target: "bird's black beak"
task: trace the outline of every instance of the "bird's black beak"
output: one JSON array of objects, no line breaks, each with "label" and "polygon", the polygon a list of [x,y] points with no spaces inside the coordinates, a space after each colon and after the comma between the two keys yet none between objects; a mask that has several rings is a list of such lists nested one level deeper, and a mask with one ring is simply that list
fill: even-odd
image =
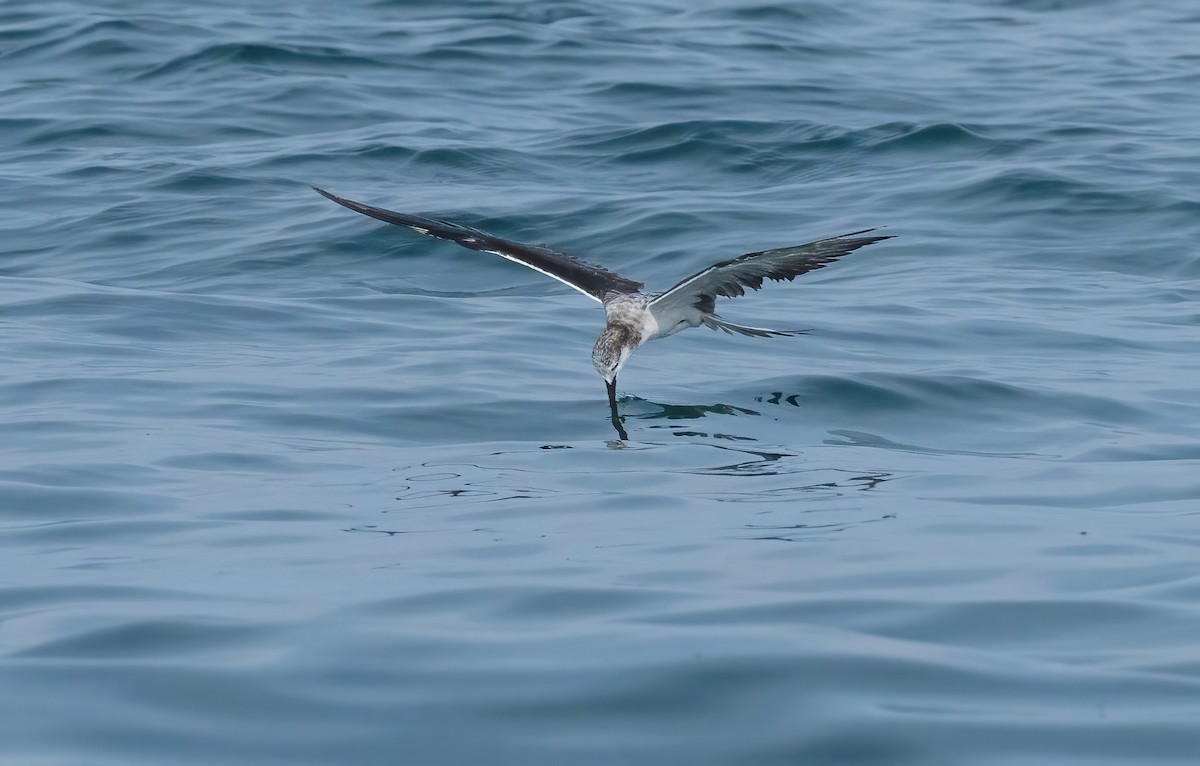
[{"label": "bird's black beak", "polygon": [[610,407],[611,417],[611,421],[618,435],[621,440],[628,440],[628,435],[623,426],[618,411],[616,399],[616,383],[615,378],[611,381],[606,381],[606,385]]}]

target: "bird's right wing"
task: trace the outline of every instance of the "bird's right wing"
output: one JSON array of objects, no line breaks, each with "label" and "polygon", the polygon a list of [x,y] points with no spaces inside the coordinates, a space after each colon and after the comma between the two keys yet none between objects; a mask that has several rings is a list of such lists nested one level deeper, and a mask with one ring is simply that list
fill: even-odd
[{"label": "bird's right wing", "polygon": [[563,283],[600,302],[610,293],[630,293],[640,291],[644,285],[615,273],[542,246],[523,244],[495,237],[473,228],[442,220],[395,212],[340,197],[314,186],[315,191],[338,204],[362,214],[388,223],[407,227],[423,234],[452,241],[466,248],[494,253],[508,260],[519,263]]},{"label": "bird's right wing", "polygon": [[890,238],[886,235],[858,236],[875,230],[868,229],[795,246],[750,253],[737,258],[719,262],[685,279],[652,300],[650,304],[656,315],[670,315],[681,314],[694,307],[707,314],[713,313],[716,296],[737,297],[745,294],[746,288],[757,290],[761,288],[765,279],[792,281],[796,276],[818,269],[863,246]]}]

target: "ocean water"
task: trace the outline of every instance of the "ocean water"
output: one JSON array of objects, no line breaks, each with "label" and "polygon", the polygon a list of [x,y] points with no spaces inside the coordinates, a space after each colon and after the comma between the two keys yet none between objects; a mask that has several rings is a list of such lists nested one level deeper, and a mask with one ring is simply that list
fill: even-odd
[{"label": "ocean water", "polygon": [[[951,766],[1194,764],[1200,761],[1200,16],[1191,4],[1117,0],[869,0],[853,3],[742,0],[208,3],[8,0],[0,11],[0,764],[799,764]],[[661,289],[717,259],[878,225],[894,236],[821,271],[718,306],[729,320],[813,331],[799,338],[754,340],[695,329],[638,351],[620,376],[623,439],[614,429],[589,350],[603,319],[597,304],[520,266],[357,216],[313,194],[310,184],[384,207],[454,219],[515,240],[553,244]]]}]

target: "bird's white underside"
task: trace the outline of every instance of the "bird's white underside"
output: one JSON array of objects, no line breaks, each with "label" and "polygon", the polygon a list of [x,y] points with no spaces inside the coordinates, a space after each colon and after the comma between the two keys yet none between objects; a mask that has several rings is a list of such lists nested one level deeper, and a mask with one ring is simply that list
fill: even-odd
[{"label": "bird's white underside", "polygon": [[562,283],[590,298],[599,302],[603,302],[600,298],[592,294],[585,289],[561,277],[546,271],[503,251],[491,249],[486,251],[497,255],[508,260],[522,265]]}]

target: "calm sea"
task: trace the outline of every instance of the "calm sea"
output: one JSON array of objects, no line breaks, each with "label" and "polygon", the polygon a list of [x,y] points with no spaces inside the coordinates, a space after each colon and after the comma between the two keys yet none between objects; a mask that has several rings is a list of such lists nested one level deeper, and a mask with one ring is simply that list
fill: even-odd
[{"label": "calm sea", "polygon": [[[531,2],[7,0],[0,13],[0,764],[16,766],[519,764],[990,766],[1111,766],[1200,764],[1200,13],[1193,4],[1126,0],[975,0]],[[819,272],[718,307],[732,322],[813,330],[800,338],[754,340],[697,329],[639,351],[620,376],[625,439],[614,430],[589,348],[603,321],[598,305],[526,268],[353,215],[312,193],[309,184],[384,207],[458,220],[515,240],[553,244],[660,289],[716,260],[877,225],[893,236]]]}]

